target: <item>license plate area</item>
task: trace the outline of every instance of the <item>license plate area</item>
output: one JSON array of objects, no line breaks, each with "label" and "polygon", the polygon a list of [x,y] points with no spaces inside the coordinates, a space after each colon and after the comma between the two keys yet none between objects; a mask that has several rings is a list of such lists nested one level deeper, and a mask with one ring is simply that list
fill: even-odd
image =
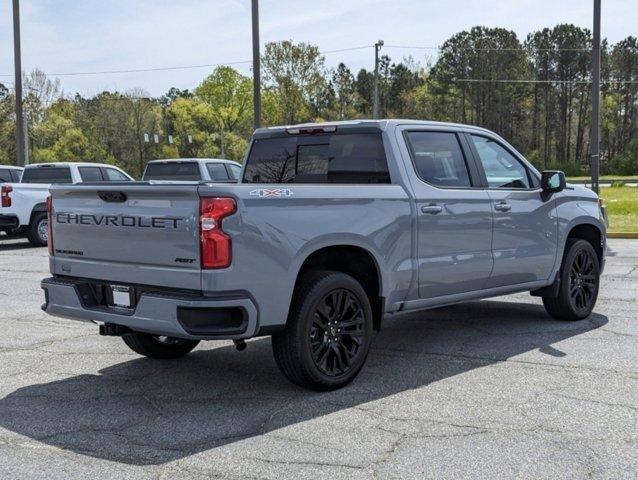
[{"label": "license plate area", "polygon": [[131,309],[135,308],[135,301],[136,297],[134,289],[132,287],[117,285],[108,285],[106,289],[107,305],[112,308]]}]

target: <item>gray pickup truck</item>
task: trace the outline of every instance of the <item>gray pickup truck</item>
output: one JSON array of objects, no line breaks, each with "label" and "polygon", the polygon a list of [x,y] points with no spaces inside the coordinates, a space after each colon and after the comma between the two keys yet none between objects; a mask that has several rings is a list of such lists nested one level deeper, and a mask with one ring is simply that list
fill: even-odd
[{"label": "gray pickup truck", "polygon": [[271,335],[275,359],[282,372],[295,384],[318,390],[336,389],[352,381],[364,364],[373,334],[387,315],[524,291],[540,296],[550,316],[571,321],[586,318],[595,306],[605,251],[605,225],[597,195],[582,187],[566,185],[562,172],[539,172],[509,144],[490,131],[470,126],[429,122],[387,120],[345,122],[259,129],[253,135],[239,184],[184,183],[156,184],[141,183],[53,185],[49,202],[50,276],[41,282],[46,295],[43,309],[51,315],[99,323],[103,335],[120,335],[133,351],[154,358],[176,358],[189,353],[201,340],[232,339],[241,350],[248,338]]}]

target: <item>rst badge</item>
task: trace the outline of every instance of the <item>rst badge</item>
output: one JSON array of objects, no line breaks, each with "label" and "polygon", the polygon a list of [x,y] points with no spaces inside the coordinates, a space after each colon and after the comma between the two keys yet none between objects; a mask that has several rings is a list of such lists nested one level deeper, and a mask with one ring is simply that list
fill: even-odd
[{"label": "rst badge", "polygon": [[283,188],[273,188],[271,189],[255,189],[249,192],[251,196],[257,196],[263,198],[272,198],[291,197],[294,193],[291,189]]}]

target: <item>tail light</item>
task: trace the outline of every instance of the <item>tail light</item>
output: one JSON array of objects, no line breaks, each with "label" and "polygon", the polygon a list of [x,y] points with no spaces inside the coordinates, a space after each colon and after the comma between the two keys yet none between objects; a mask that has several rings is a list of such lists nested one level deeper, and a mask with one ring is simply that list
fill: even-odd
[{"label": "tail light", "polygon": [[211,198],[201,198],[200,203],[200,234],[201,268],[206,269],[226,268],[230,266],[232,258],[231,243],[231,239],[222,229],[222,219],[236,212],[237,207],[234,199],[227,197],[213,197]]},{"label": "tail light", "polygon": [[10,186],[7,185],[0,187],[1,205],[3,207],[11,207],[12,205],[12,200],[10,196],[10,194],[13,190],[14,189]]},{"label": "tail light", "polygon": [[48,196],[46,199],[47,224],[47,239],[48,249],[49,255],[54,256],[53,241],[53,224],[52,219],[53,215],[52,197]]}]

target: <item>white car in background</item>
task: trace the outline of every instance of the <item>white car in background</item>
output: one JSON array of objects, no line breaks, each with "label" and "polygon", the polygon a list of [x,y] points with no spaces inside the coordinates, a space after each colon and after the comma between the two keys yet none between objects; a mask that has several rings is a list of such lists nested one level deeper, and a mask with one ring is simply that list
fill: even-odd
[{"label": "white car in background", "polygon": [[119,168],[112,165],[91,163],[64,162],[58,163],[33,164],[25,167],[20,179],[16,178],[13,182],[1,183],[0,188],[0,229],[10,233],[25,233],[33,246],[46,246],[48,237],[48,224],[46,210],[46,200],[49,194],[49,189],[52,184],[66,183],[70,184],[102,182],[128,182],[134,179]]},{"label": "white car in background", "polygon": [[234,161],[223,159],[197,158],[185,159],[177,159],[155,160],[148,163],[141,181],[148,181],[152,180],[163,181],[201,181],[227,183],[237,183],[241,173],[242,165]]}]

